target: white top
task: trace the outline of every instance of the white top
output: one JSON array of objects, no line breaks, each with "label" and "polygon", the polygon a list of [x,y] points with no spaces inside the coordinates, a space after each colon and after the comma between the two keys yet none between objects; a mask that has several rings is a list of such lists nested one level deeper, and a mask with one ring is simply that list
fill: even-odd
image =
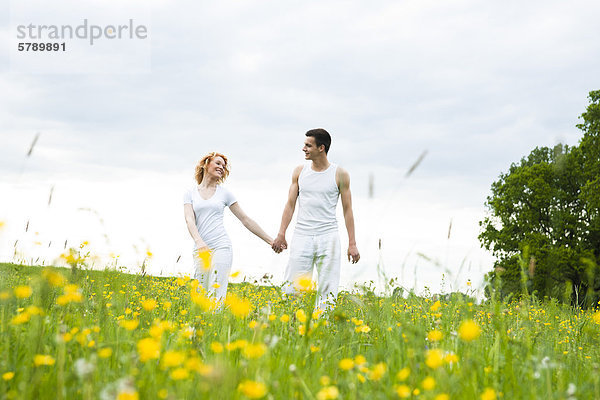
[{"label": "white top", "polygon": [[[224,208],[232,205],[237,201],[232,193],[218,184],[212,197],[206,200],[201,197],[197,186],[195,186],[186,192],[183,197],[183,203],[192,205],[196,220],[196,226],[202,239],[210,249],[226,248],[231,247],[231,242],[225,230],[223,222]],[[194,249],[197,250],[196,245]]]},{"label": "white top", "polygon": [[339,189],[336,182],[336,177],[337,165],[331,163],[326,170],[319,172],[312,170],[311,162],[304,165],[298,179],[299,190],[298,201],[299,208],[295,233],[303,235],[319,235],[337,231],[336,207],[339,195]]}]

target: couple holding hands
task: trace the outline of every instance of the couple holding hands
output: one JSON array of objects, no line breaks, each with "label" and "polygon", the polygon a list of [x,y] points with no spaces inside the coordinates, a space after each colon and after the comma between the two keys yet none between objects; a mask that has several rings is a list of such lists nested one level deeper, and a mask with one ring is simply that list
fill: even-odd
[{"label": "couple holding hands", "polygon": [[[337,296],[340,277],[340,243],[336,215],[338,196],[342,201],[344,219],[349,239],[348,260],[355,264],[361,258],[356,245],[349,176],[348,172],[328,161],[327,155],[331,142],[330,134],[324,129],[308,130],[302,149],[308,162],[295,168],[278,235],[274,240],[253,220],[246,215],[231,192],[220,185],[229,175],[228,160],[224,155],[213,152],[200,159],[195,171],[197,185],[184,194],[184,211],[187,228],[195,243],[194,250],[195,277],[206,291],[220,301],[225,297],[232,263],[232,246],[223,224],[224,207],[228,207],[247,229],[269,244],[275,252],[279,253],[288,248],[285,235],[298,201],[298,213],[296,226],[290,247],[289,261],[285,272],[283,289],[286,294],[293,294],[296,289],[294,284],[300,277],[311,276],[316,266],[318,274],[316,308],[326,310],[331,308]],[[209,265],[198,255],[209,251],[211,256]]]}]

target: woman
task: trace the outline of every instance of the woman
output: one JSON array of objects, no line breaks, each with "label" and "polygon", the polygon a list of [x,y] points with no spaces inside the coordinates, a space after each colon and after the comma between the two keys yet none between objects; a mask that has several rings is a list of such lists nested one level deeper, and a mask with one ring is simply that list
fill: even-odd
[{"label": "woman", "polygon": [[265,233],[257,223],[246,215],[231,192],[220,185],[229,175],[228,159],[220,153],[213,152],[203,157],[196,166],[195,177],[198,184],[184,194],[184,213],[188,230],[194,241],[194,257],[195,277],[208,294],[220,301],[225,297],[232,263],[232,245],[223,224],[224,208],[227,206],[246,228],[271,246],[273,241],[271,237]]}]

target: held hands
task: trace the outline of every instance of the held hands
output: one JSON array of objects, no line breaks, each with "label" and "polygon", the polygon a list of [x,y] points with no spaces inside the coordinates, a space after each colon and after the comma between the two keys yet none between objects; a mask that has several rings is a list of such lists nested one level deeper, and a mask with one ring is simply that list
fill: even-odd
[{"label": "held hands", "polygon": [[284,235],[279,234],[275,239],[272,244],[272,248],[276,253],[280,253],[284,250],[287,249],[287,242]]},{"label": "held hands", "polygon": [[355,244],[349,246],[347,254],[348,258],[348,261],[351,261],[353,265],[354,264],[358,262],[360,258],[360,255],[356,245]]}]

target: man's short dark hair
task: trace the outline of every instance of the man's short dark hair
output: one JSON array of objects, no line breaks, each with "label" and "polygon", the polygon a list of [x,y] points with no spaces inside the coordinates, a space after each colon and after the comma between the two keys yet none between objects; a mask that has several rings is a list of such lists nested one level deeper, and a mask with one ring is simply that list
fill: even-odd
[{"label": "man's short dark hair", "polygon": [[305,135],[308,137],[314,137],[317,147],[324,145],[325,147],[325,153],[327,154],[331,144],[331,136],[326,130],[321,128],[318,128],[307,131]]}]

